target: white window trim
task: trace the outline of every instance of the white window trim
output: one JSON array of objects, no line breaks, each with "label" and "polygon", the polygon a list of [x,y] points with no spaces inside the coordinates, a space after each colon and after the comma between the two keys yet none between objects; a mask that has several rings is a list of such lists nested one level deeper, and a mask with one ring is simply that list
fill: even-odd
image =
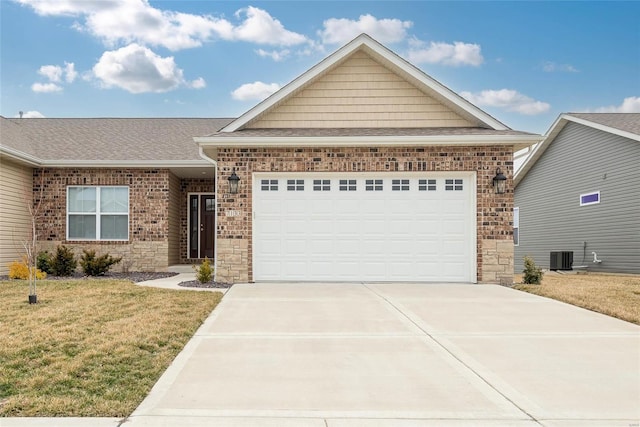
[{"label": "white window trim", "polygon": [[[591,205],[598,204],[600,203],[601,199],[600,191],[596,191],[592,192],[584,193],[579,196],[580,206],[587,206]],[[585,196],[589,196],[596,195],[597,193],[598,199],[598,200],[594,202],[589,202],[583,203],[582,198]]]},{"label": "white window trim", "polygon": [[[519,246],[519,241],[521,237],[520,233],[519,220],[519,207],[514,207],[513,210],[513,219],[514,239],[514,246]],[[517,229],[518,230],[517,235],[517,242],[515,238],[516,234],[515,231]]]},{"label": "white window trim", "polygon": [[[113,186],[69,185],[66,192],[66,241],[129,241],[130,235],[130,212],[131,206],[129,186]],[[111,212],[102,213],[100,210],[101,188],[125,188],[127,191],[127,213]],[[96,212],[70,212],[69,205],[69,190],[72,188],[96,188]],[[123,239],[102,239],[100,235],[101,225],[101,215],[112,215],[127,216],[127,236]],[[95,215],[96,219],[96,228],[95,232],[96,236],[94,239],[88,238],[70,238],[69,233],[69,218],[73,215]]]},{"label": "white window trim", "polygon": [[[198,223],[201,224],[201,215],[200,196],[209,196],[209,195],[214,197],[214,206],[216,214],[216,220],[215,227],[217,230],[217,206],[218,200],[214,193],[210,192],[188,192],[187,195],[186,211],[187,213],[187,236],[186,255],[186,259],[200,259],[200,245],[198,245],[198,258],[192,258],[190,255],[191,233],[191,225],[190,204],[191,196],[195,195],[198,196]],[[214,258],[217,253],[216,248],[217,240],[214,243]],[[270,191],[278,191],[276,190],[267,190]],[[258,186],[260,189],[260,182]],[[217,237],[217,232],[215,234]]]}]

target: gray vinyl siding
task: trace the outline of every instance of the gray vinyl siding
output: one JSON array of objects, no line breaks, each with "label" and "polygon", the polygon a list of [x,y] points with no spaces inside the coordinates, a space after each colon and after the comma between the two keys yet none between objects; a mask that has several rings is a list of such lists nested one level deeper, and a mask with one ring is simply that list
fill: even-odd
[{"label": "gray vinyl siding", "polygon": [[[640,142],[608,133],[569,121],[515,189],[514,206],[520,208],[520,244],[515,249],[515,273],[522,272],[524,255],[531,255],[539,266],[549,269],[550,251],[574,251],[574,265],[589,265],[588,271],[640,273]],[[581,207],[579,201],[579,195],[600,190],[600,203]],[[601,264],[593,263],[592,251],[596,252]]]}]

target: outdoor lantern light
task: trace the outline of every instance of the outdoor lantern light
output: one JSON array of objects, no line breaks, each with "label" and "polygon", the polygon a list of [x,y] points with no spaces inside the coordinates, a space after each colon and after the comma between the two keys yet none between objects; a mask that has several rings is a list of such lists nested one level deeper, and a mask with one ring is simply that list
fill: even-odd
[{"label": "outdoor lantern light", "polygon": [[240,179],[238,176],[235,172],[235,168],[233,168],[232,173],[228,178],[229,188],[229,193],[232,194],[237,194],[238,192],[238,186]]},{"label": "outdoor lantern light", "polygon": [[497,168],[496,172],[496,176],[493,179],[493,186],[496,194],[501,194],[505,193],[506,189],[506,183],[507,179],[506,177],[502,172],[500,168]]}]

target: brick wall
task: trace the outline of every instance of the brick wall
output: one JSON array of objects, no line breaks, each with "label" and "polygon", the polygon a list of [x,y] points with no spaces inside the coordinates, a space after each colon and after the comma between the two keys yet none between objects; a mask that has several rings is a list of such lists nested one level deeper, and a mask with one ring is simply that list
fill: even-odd
[{"label": "brick wall", "polygon": [[[39,223],[37,231],[42,249],[54,249],[57,244],[64,244],[74,248],[76,255],[80,255],[83,249],[95,249],[98,254],[107,252],[124,257],[120,268],[124,265],[133,270],[141,270],[146,271],[167,269],[169,254],[168,232],[169,226],[169,204],[170,172],[165,169],[110,169],[80,168],[76,169],[44,168],[42,181],[34,179],[34,197],[36,201],[42,198],[42,219]],[[129,242],[102,242],[66,241],[66,219],[67,187],[76,185],[97,186],[117,185],[129,187],[130,208],[129,229]],[[40,193],[40,181],[44,188]]]},{"label": "brick wall", "polygon": [[[232,148],[218,149],[219,180],[218,185],[218,280],[252,281],[252,172],[368,172],[473,171],[477,173],[477,276],[479,282],[494,282],[507,272],[513,272],[512,222],[513,194],[511,186],[513,150],[512,146],[488,146],[478,147],[456,146],[435,147],[320,148]],[[507,193],[499,196],[494,193],[492,182],[498,166],[509,179]],[[241,180],[238,194],[232,195],[228,194],[226,179],[231,173],[233,167]],[[240,216],[226,216],[229,209],[240,212]],[[500,245],[494,245],[494,241],[503,241]]]}]

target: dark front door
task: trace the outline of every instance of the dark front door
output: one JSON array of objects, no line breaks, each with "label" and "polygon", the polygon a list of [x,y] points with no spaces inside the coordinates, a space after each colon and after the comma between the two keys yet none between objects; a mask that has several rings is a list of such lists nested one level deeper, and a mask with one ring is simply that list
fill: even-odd
[{"label": "dark front door", "polygon": [[190,195],[189,207],[190,229],[189,258],[206,258],[213,259],[214,255],[215,219],[215,196],[209,194]]}]

